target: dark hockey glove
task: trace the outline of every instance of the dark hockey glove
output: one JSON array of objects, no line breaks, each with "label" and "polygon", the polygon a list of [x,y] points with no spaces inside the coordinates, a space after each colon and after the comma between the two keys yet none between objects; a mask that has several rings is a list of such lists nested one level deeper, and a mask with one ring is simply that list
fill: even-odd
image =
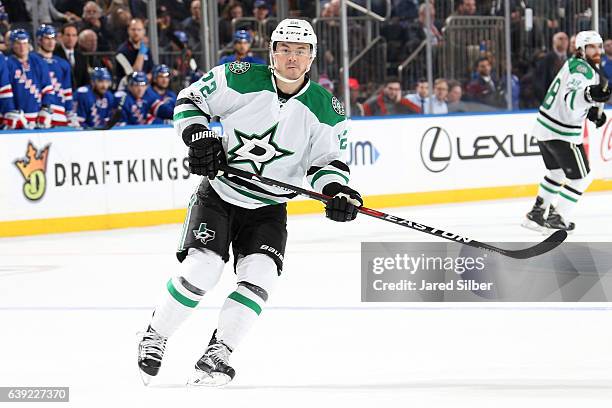
[{"label": "dark hockey glove", "polygon": [[584,94],[585,100],[589,103],[599,102],[602,103],[607,102],[612,94],[612,89],[606,85],[599,84],[595,85],[591,85],[585,88]]},{"label": "dark hockey glove", "polygon": [[214,132],[202,125],[195,124],[187,127],[183,132],[182,137],[184,142],[189,148],[188,154],[189,170],[193,174],[206,176],[211,180],[216,177],[222,165],[226,163],[226,158],[220,137]]},{"label": "dark hockey glove", "polygon": [[598,107],[591,107],[588,112],[587,117],[588,120],[592,122],[596,125],[596,129],[602,126],[607,122],[607,118],[605,112],[602,111],[600,116]]},{"label": "dark hockey glove", "polygon": [[358,207],[363,206],[363,201],[359,193],[347,186],[342,185],[335,182],[333,182],[328,184],[323,188],[322,193],[333,198],[327,201],[325,209],[326,211],[326,217],[334,221],[342,222],[351,221],[356,218],[358,211]]}]

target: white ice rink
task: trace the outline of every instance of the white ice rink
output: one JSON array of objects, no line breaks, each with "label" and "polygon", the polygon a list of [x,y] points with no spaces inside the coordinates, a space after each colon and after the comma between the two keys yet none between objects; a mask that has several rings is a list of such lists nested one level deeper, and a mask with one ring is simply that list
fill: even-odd
[{"label": "white ice rink", "polygon": [[[226,389],[185,388],[183,384],[204,349],[217,322],[218,309],[235,284],[229,264],[220,285],[204,298],[199,309],[169,342],[164,365],[156,383],[148,389],[141,384],[136,365],[136,332],[145,328],[157,298],[178,264],[174,256],[180,225],[96,232],[0,239],[0,386],[70,386],[71,407],[266,407],[470,407],[610,407],[612,403],[612,309],[607,304],[407,303],[368,304],[360,302],[360,241],[423,241],[431,238],[411,230],[363,216],[352,224],[337,224],[315,215],[291,217],[284,275],[253,331],[231,358],[238,375]],[[543,238],[517,225],[532,203],[531,198],[451,205],[391,209],[387,212],[484,241],[537,241]],[[612,193],[586,193],[576,215],[578,230],[569,240],[582,241],[612,241]]]}]

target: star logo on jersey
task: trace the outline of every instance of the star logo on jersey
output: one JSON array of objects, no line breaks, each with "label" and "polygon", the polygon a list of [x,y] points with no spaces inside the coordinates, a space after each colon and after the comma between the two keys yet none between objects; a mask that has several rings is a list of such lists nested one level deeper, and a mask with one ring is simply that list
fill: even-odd
[{"label": "star logo on jersey", "polygon": [[254,134],[248,135],[236,129],[233,130],[239,144],[228,152],[228,158],[230,163],[245,163],[250,164],[253,169],[257,174],[261,175],[266,165],[270,164],[274,161],[293,154],[293,152],[279,147],[274,140],[278,124],[276,124],[261,134]]},{"label": "star logo on jersey", "polygon": [[345,110],[341,102],[334,96],[331,101],[333,109],[335,110],[335,112],[342,116],[345,115]]},{"label": "star logo on jersey", "polygon": [[215,237],[215,231],[212,230],[207,228],[207,224],[205,223],[201,223],[198,230],[193,230],[194,235],[196,240],[201,240],[202,244],[206,244],[207,242],[212,241]]}]

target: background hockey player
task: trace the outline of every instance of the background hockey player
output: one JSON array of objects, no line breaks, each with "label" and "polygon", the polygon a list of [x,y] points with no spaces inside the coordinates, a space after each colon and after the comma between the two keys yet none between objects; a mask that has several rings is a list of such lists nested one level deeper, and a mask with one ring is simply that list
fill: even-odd
[{"label": "background hockey player", "polygon": [[170,109],[173,109],[176,103],[176,93],[169,88],[171,77],[171,69],[165,64],[155,65],[152,71],[152,77],[151,86],[146,89],[145,98],[149,101],[150,105],[149,114],[149,123],[156,124],[162,124],[166,121],[158,116],[158,111],[161,106],[165,104],[169,105]]},{"label": "background hockey player", "polygon": [[581,31],[576,38],[576,53],[563,66],[553,81],[540,107],[534,131],[548,172],[540,184],[537,198],[523,225],[534,230],[543,228],[571,230],[575,229],[575,223],[568,220],[572,211],[592,180],[588,159],[582,144],[584,117],[588,118],[599,128],[606,123],[606,115],[600,109],[611,95],[611,90],[596,71],[601,59],[602,47],[602,39],[596,31]]},{"label": "background hockey player", "polygon": [[220,59],[219,65],[225,64],[230,62],[239,61],[261,64],[265,64],[265,62],[260,58],[253,55],[250,51],[252,41],[252,37],[248,31],[244,30],[239,30],[235,32],[233,39],[234,47],[234,53],[225,56]]},{"label": "background hockey player", "polygon": [[52,113],[50,107],[55,100],[47,65],[38,55],[30,52],[30,37],[26,30],[16,29],[10,33],[10,40],[13,53],[7,60],[8,70],[11,74],[10,78],[16,111],[20,118],[12,121],[16,128],[22,128],[24,121],[29,129],[37,126],[41,128],[50,128],[52,124]]},{"label": "background hockey player", "polygon": [[80,87],[77,91],[75,101],[78,119],[81,126],[87,128],[99,128],[106,125],[112,114],[114,104],[114,96],[110,89],[112,81],[112,77],[107,68],[101,67],[95,67],[91,75],[91,85]]},{"label": "background hockey player", "polygon": [[38,29],[36,34],[38,45],[38,53],[41,57],[48,65],[49,74],[51,83],[55,97],[55,101],[49,106],[53,114],[52,121],[52,126],[63,126],[80,127],[76,114],[73,110],[73,99],[71,75],[71,68],[69,63],[64,59],[53,54],[56,44],[56,31],[54,27],[50,25],[43,24]]},{"label": "background hockey player", "polygon": [[0,52],[0,119],[4,125],[10,128],[15,128],[12,123],[13,118],[17,120],[21,117],[24,121],[22,127],[26,125],[25,120],[25,116],[15,111],[12,88],[9,77],[9,73],[7,64],[7,60],[3,53]]},{"label": "background hockey player", "polygon": [[[306,76],[316,55],[317,39],[311,25],[304,20],[289,19],[281,21],[272,35],[270,46],[271,67],[243,62],[234,62],[213,68],[198,81],[179,93],[174,116],[174,128],[189,148],[189,166],[192,173],[206,176],[190,201],[177,255],[181,264],[177,275],[168,281],[164,297],[155,310],[147,332],[143,333],[139,348],[138,363],[145,383],[158,373],[167,339],[191,313],[205,294],[215,286],[229,257],[230,242],[233,250],[237,287],[227,298],[220,313],[217,327],[203,355],[197,362],[189,383],[195,385],[222,385],[232,380],[236,371],[229,364],[229,355],[240,343],[264,307],[282,271],[286,240],[286,202],[296,195],[283,190],[218,173],[222,163],[300,186],[306,177],[313,189],[332,197],[326,204],[326,216],[335,221],[353,221],[362,202],[358,192],[348,187],[349,169],[342,159],[346,143],[346,120],[341,102]],[[213,116],[220,116],[225,132],[222,139],[207,129]]]}]

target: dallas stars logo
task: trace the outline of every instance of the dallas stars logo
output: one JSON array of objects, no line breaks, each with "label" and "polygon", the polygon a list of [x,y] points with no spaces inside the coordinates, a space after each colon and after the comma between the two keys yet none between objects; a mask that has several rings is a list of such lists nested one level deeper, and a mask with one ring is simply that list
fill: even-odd
[{"label": "dallas stars logo", "polygon": [[208,229],[206,223],[201,223],[198,230],[193,230],[194,235],[196,239],[197,240],[201,240],[202,244],[206,244],[207,242],[212,241],[215,237],[215,231]]},{"label": "dallas stars logo", "polygon": [[229,163],[248,163],[257,174],[261,175],[266,165],[270,164],[274,161],[293,154],[293,152],[279,147],[274,141],[275,136],[278,124],[276,124],[260,135],[256,134],[247,135],[237,129],[233,129],[238,143],[239,144],[228,152]]}]

